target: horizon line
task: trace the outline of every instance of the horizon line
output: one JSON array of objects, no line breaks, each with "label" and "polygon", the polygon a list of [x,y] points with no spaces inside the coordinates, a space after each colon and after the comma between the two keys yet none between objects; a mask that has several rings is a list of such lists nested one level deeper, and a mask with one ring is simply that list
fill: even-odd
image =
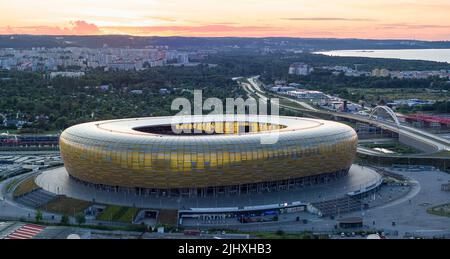
[{"label": "horizon line", "polygon": [[374,38],[367,38],[345,37],[306,37],[284,36],[181,36],[173,35],[169,36],[153,35],[144,35],[122,34],[95,34],[85,35],[69,34],[65,35],[53,34],[0,34],[0,37],[9,36],[21,36],[44,37],[105,37],[116,36],[129,37],[146,38],[150,37],[167,38],[230,38],[241,38],[254,39],[277,38],[302,39],[313,39],[336,40],[361,40],[384,41],[405,41],[428,42],[450,42],[450,40],[429,40],[423,39],[393,38],[380,38],[382,39]]}]

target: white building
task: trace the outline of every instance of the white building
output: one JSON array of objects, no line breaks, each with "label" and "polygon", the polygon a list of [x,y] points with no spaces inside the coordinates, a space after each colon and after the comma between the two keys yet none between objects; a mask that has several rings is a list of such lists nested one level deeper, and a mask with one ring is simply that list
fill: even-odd
[{"label": "white building", "polygon": [[287,94],[296,98],[301,99],[326,99],[327,97],[323,92],[310,90],[299,89],[299,90],[288,91]]},{"label": "white building", "polygon": [[180,64],[189,64],[189,58],[187,53],[180,53],[177,57],[177,62]]},{"label": "white building", "polygon": [[386,77],[390,76],[390,71],[386,69],[379,69],[377,68],[372,71],[372,76],[375,77]]},{"label": "white building", "polygon": [[272,87],[271,86],[270,91],[281,93],[285,93],[289,91],[293,91],[297,89],[297,88],[289,86],[274,86],[276,87]]},{"label": "white building", "polygon": [[83,72],[51,72],[50,75],[50,79],[52,79],[59,76],[62,77],[79,78],[84,76],[86,74]]},{"label": "white building", "polygon": [[289,70],[289,74],[298,75],[309,75],[310,73],[314,71],[314,69],[310,66],[304,63],[294,63],[290,65]]}]

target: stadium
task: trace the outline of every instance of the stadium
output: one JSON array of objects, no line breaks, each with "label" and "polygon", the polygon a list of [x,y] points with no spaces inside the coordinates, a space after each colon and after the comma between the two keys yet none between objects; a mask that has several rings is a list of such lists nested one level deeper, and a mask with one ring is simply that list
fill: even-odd
[{"label": "stadium", "polygon": [[[65,130],[60,137],[60,148],[65,167],[70,178],[75,181],[87,186],[118,191],[127,190],[146,195],[154,194],[171,196],[204,197],[221,194],[234,195],[271,191],[284,190],[295,187],[329,182],[347,175],[354,159],[358,141],[356,132],[349,126],[336,122],[308,118],[264,116],[224,116],[219,117],[209,116],[190,116],[183,119],[183,124],[174,124],[173,117],[155,117],[126,119],[92,122],[76,125]],[[263,142],[276,139],[269,144]],[[171,129],[184,130],[180,133]]]}]

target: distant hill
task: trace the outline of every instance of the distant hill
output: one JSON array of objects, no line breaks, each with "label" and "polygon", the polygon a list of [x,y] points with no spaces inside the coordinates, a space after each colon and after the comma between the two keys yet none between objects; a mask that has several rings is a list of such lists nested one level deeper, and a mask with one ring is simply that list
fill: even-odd
[{"label": "distant hill", "polygon": [[429,41],[401,40],[376,40],[354,39],[324,39],[302,38],[284,38],[280,37],[268,38],[256,38],[222,37],[213,38],[207,37],[142,37],[121,35],[91,36],[42,36],[20,35],[0,35],[0,48],[20,48],[43,47],[79,47],[100,48],[105,46],[112,47],[119,47],[142,48],[151,45],[155,46],[162,45],[177,49],[183,48],[190,49],[218,49],[226,47],[233,48],[259,48],[268,47],[278,49],[300,49],[308,51],[323,50],[358,49],[397,49],[450,48],[450,41],[437,41],[433,42]]}]

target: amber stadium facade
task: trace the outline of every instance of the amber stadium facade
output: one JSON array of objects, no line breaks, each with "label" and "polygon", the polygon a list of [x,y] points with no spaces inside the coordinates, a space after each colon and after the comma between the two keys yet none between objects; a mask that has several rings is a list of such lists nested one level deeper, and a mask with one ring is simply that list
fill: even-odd
[{"label": "amber stadium facade", "polygon": [[[219,194],[237,194],[289,189],[294,187],[327,182],[347,174],[356,154],[357,134],[350,126],[335,122],[307,118],[264,116],[192,116],[184,119],[183,124],[174,123],[173,117],[157,117],[126,119],[93,122],[76,125],[65,130],[60,136],[60,150],[66,168],[71,178],[87,185],[115,190],[124,189],[132,189],[139,193],[173,195],[204,196]],[[185,129],[183,133],[173,132],[174,127],[177,130]]]}]

